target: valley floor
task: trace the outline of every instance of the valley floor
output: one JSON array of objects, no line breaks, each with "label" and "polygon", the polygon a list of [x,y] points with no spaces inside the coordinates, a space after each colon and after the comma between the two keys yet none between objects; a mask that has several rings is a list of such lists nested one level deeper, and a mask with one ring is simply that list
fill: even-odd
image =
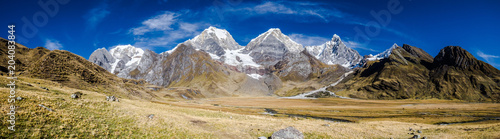
[{"label": "valley floor", "polygon": [[[292,126],[303,132],[306,138],[410,138],[412,133],[431,138],[500,138],[500,103],[468,103],[459,101],[443,100],[356,100],[332,98],[324,99],[289,99],[273,97],[247,97],[211,98],[191,100],[185,100],[165,98],[155,98],[151,100],[121,98],[119,102],[110,102],[105,100],[105,95],[100,93],[63,87],[56,83],[33,79],[21,79],[21,84],[32,83],[32,87],[22,86],[17,94],[24,99],[16,103],[18,107],[16,115],[16,132],[7,131],[7,116],[3,115],[0,119],[2,124],[0,138],[152,138],[256,138],[260,136],[269,136],[274,132],[287,127]],[[70,95],[78,90],[84,94],[81,99],[71,99]],[[8,98],[8,88],[0,88],[0,98]],[[9,110],[7,101],[1,101],[1,109],[4,114]],[[49,111],[39,106],[41,104],[54,110]],[[40,85],[51,89],[48,91],[39,89]],[[409,131],[410,127],[415,131]],[[423,133],[417,133],[418,129]]]}]

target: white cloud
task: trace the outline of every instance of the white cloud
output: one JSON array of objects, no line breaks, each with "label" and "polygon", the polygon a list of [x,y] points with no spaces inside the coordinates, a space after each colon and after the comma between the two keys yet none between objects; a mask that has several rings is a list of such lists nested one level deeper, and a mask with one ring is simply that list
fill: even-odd
[{"label": "white cloud", "polygon": [[45,48],[49,49],[50,50],[58,50],[64,47],[58,42],[60,41],[47,39],[45,44]]},{"label": "white cloud", "polygon": [[138,27],[130,29],[131,33],[136,36],[134,46],[151,49],[153,47],[169,47],[169,45],[180,43],[179,41],[183,41],[195,36],[201,33],[200,30],[207,26],[208,28],[209,24],[199,22],[197,23],[190,23],[182,21],[179,17],[184,14],[167,11],[159,15],[154,16],[142,22],[142,25]]},{"label": "white cloud", "polygon": [[367,50],[368,51],[374,52],[378,52],[378,51],[371,48],[364,47],[363,45],[357,42],[351,41],[345,41],[344,44],[348,47],[355,49]]},{"label": "white cloud", "polygon": [[316,36],[309,36],[301,34],[289,34],[288,36],[293,40],[296,42],[305,46],[309,46],[320,45],[330,40],[330,39],[322,37]]},{"label": "white cloud", "polygon": [[257,13],[262,14],[270,13],[283,14],[296,14],[296,12],[291,9],[287,7],[282,4],[277,3],[273,2],[265,2],[265,3],[258,5],[251,9],[249,10],[253,10]]},{"label": "white cloud", "polygon": [[[319,3],[307,2],[281,1],[268,1],[256,4],[254,3],[241,4],[236,7],[214,7],[219,13],[217,14],[222,14],[232,16],[237,16],[237,19],[245,19],[250,17],[257,16],[272,14],[277,15],[294,15],[284,18],[291,18],[292,20],[296,20],[300,22],[314,22],[318,21],[317,18],[321,21],[327,22],[331,21],[336,18],[344,17],[345,13],[341,12],[335,8],[331,7],[327,7]],[[341,19],[337,21],[342,21]]]},{"label": "white cloud", "polygon": [[485,60],[486,60],[486,62],[494,66],[500,66],[500,64],[495,63],[495,59],[500,58],[500,56],[486,54],[481,51],[477,51],[477,55]]},{"label": "white cloud", "polygon": [[181,15],[171,12],[167,11],[162,14],[155,16],[142,22],[142,26],[135,28],[131,29],[130,31],[135,35],[143,35],[146,33],[156,31],[163,31],[172,30],[171,26],[177,21],[177,17]]},{"label": "white cloud", "polygon": [[108,5],[104,4],[100,6],[92,9],[89,11],[87,13],[84,17],[87,21],[87,29],[94,29],[97,25],[99,23],[108,15],[110,14],[110,11],[107,10],[107,6]]}]

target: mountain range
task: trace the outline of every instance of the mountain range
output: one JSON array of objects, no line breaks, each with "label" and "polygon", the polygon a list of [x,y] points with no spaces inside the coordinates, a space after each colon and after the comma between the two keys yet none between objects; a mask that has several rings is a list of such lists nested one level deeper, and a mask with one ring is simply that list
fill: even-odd
[{"label": "mountain range", "polygon": [[[95,50],[87,60],[70,52],[58,50],[51,51],[40,47],[32,49],[18,44],[18,56],[16,61],[18,65],[19,75],[50,80],[58,82],[69,87],[92,89],[106,93],[119,92],[135,96],[150,96],[149,91],[139,84],[147,84],[156,88],[197,90],[179,95],[185,98],[194,97],[251,96],[294,96],[328,86],[325,90],[333,93],[337,96],[364,99],[456,99],[470,101],[500,101],[500,71],[485,62],[478,60],[467,51],[457,46],[449,46],[442,49],[437,56],[433,57],[426,52],[419,48],[405,44],[401,47],[395,44],[385,51],[375,55],[360,56],[357,51],[346,46],[337,34],[329,41],[317,46],[304,46],[294,41],[282,33],[280,29],[272,28],[253,39],[245,46],[240,46],[226,30],[213,27],[209,27],[195,37],[177,45],[174,49],[159,54],[149,50],[145,50],[129,45],[119,45],[108,50],[104,48]],[[6,57],[2,57],[0,68],[2,76],[7,74]],[[1,47],[0,55],[7,55],[5,47]],[[2,39],[2,45],[7,45],[7,40]]]},{"label": "mountain range", "polygon": [[210,27],[197,36],[178,45],[174,49],[158,54],[152,51],[134,47],[130,45],[119,45],[108,51],[103,48],[97,50],[90,56],[89,60],[119,77],[134,79],[143,79],[148,82],[162,87],[187,87],[199,89],[213,96],[226,95],[268,95],[289,96],[296,95],[317,89],[337,81],[345,72],[354,71],[354,73],[343,80],[340,84],[326,89],[344,97],[370,99],[426,99],[430,98],[451,99],[459,99],[471,101],[499,101],[500,71],[488,64],[478,60],[465,50],[459,47],[446,47],[434,58],[421,49],[405,44],[401,47],[395,44],[379,54],[362,56],[355,50],[346,46],[338,35],[334,34],[331,40],[316,46],[304,46],[294,41],[276,28],[272,28],[253,39],[245,46],[239,45],[227,30]]}]

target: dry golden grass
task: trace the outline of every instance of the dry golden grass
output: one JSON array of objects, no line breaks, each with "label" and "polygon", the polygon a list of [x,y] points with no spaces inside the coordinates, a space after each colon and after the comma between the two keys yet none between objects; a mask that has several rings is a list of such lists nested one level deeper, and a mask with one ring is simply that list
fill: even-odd
[{"label": "dry golden grass", "polygon": [[[191,101],[158,97],[151,100],[120,98],[120,102],[111,102],[105,101],[105,95],[97,92],[81,90],[64,87],[49,81],[33,79],[22,79],[19,83],[20,90],[18,94],[26,99],[18,103],[18,131],[13,133],[5,129],[0,131],[0,138],[145,138],[256,138],[260,136],[269,136],[274,132],[280,129],[292,126],[303,132],[307,138],[410,138],[408,128],[424,131],[421,135],[431,138],[495,138],[500,137],[500,123],[493,121],[478,123],[447,125],[439,125],[429,124],[426,120],[448,120],[452,118],[468,117],[457,115],[492,116],[498,116],[500,105],[493,103],[466,103],[454,101],[431,100],[397,101],[327,99],[305,100],[293,100],[270,97],[256,98],[248,98],[236,97],[190,100]],[[303,114],[314,116],[336,117],[345,118],[349,116],[371,116],[376,118],[354,118],[355,123],[332,122],[308,118],[301,118],[277,117],[261,114],[265,108],[271,108],[280,112]],[[375,117],[387,113],[402,111],[402,107],[411,113],[429,111],[443,114],[432,118],[425,117],[425,120],[418,120],[423,118],[417,114],[406,117]],[[82,99],[71,99],[70,94],[79,91],[84,94]],[[7,98],[7,88],[0,88],[0,98]],[[6,101],[1,101],[1,109],[3,114],[8,110]],[[38,104],[42,104],[55,110],[55,112],[50,112],[36,105]],[[0,120],[3,127],[7,127],[6,116],[1,116]],[[41,85],[50,89],[49,93],[38,88]],[[148,114],[155,114],[153,119],[148,118]],[[29,87],[25,83],[31,83],[34,87]],[[445,114],[452,114],[458,116],[445,116]]]}]

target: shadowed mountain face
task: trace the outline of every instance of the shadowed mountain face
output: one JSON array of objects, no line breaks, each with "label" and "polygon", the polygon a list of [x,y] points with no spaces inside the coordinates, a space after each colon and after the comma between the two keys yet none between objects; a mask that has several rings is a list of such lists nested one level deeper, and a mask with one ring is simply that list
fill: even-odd
[{"label": "shadowed mountain face", "polygon": [[441,50],[439,54],[434,59],[433,68],[430,74],[431,80],[435,86],[435,90],[444,96],[449,96],[453,98],[471,100],[483,100],[490,98],[495,101],[500,101],[500,71],[492,66],[482,61],[477,60],[475,57],[465,50],[457,46],[448,46]]},{"label": "shadowed mountain face", "polygon": [[500,71],[488,64],[478,60],[465,50],[457,46],[450,46],[443,48],[437,56],[433,58],[427,53],[419,48],[411,46],[405,44],[392,50],[392,54],[387,58],[376,61],[370,61],[363,67],[357,70],[350,80],[328,89],[334,91],[339,91],[338,93],[346,96],[358,98],[383,99],[411,99],[429,98],[452,99],[458,99],[472,101],[500,101]]}]

